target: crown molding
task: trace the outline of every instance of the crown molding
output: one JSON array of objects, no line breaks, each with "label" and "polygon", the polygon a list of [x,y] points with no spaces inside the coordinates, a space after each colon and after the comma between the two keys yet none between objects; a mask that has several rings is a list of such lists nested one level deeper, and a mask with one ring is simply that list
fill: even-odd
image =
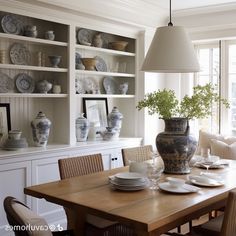
[{"label": "crown molding", "polygon": [[182,17],[196,15],[207,14],[212,13],[225,12],[229,11],[236,10],[236,3],[232,3],[234,2],[230,3],[224,4],[219,4],[210,6],[200,7],[185,9],[181,10],[177,10],[173,11],[173,17],[178,18],[178,17]]}]

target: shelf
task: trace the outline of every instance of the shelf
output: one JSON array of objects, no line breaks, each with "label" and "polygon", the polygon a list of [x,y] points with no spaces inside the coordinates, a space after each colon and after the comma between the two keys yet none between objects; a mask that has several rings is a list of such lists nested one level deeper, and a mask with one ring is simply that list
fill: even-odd
[{"label": "shelf", "polygon": [[77,44],[76,47],[76,49],[82,49],[94,51],[110,54],[118,56],[126,56],[135,57],[135,53],[133,53],[122,51],[113,50],[111,49],[101,48],[88,46]]},{"label": "shelf", "polygon": [[84,75],[95,75],[108,76],[123,77],[129,77],[134,78],[135,76],[135,74],[122,73],[112,72],[107,72],[97,71],[81,70],[76,70],[76,73]]},{"label": "shelf", "polygon": [[134,95],[130,95],[114,94],[76,94],[76,97],[87,98],[133,98],[135,97]]},{"label": "shelf", "polygon": [[48,94],[32,93],[0,93],[0,97],[11,97],[26,98],[24,97],[33,98],[64,98],[68,97],[68,94]]},{"label": "shelf", "polygon": [[11,69],[28,70],[39,71],[56,72],[66,72],[69,70],[66,68],[61,68],[45,67],[34,66],[24,65],[7,64],[0,64],[0,69]]},{"label": "shelf", "polygon": [[55,41],[44,39],[29,37],[18,35],[4,33],[0,33],[0,38],[12,39],[17,40],[26,41],[27,43],[31,42],[29,43],[44,44],[59,46],[62,46],[67,47],[68,45],[68,43],[63,42]]}]

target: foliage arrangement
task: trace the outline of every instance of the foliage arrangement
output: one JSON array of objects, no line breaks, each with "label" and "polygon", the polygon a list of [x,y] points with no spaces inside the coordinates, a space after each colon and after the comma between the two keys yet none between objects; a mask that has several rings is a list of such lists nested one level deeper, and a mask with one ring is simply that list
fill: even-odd
[{"label": "foliage arrangement", "polygon": [[229,108],[229,104],[227,100],[220,97],[216,91],[216,87],[209,83],[203,86],[198,85],[193,88],[193,95],[191,96],[185,95],[183,99],[179,102],[173,90],[168,90],[166,89],[153,92],[146,95],[145,96],[144,100],[139,101],[137,106],[138,110],[147,107],[149,115],[155,114],[159,114],[160,119],[169,119],[175,117],[181,117],[189,119],[195,119],[193,118],[199,119],[208,117],[211,113],[211,108],[212,104],[216,102],[221,103],[227,108]]}]

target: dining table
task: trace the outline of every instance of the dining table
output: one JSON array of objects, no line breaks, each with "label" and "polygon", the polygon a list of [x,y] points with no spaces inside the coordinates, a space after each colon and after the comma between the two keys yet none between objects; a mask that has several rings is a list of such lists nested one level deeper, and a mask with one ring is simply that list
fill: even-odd
[{"label": "dining table", "polygon": [[[236,160],[227,160],[228,165],[218,169],[209,169],[209,173],[221,176],[223,184],[219,186],[200,186],[199,191],[185,193],[171,192],[160,190],[152,190],[147,187],[142,190],[136,191],[122,191],[114,189],[109,183],[109,177],[122,172],[129,172],[129,166],[104,171],[82,176],[26,187],[23,193],[38,198],[44,198],[49,202],[57,204],[70,209],[74,216],[74,228],[76,236],[84,235],[85,229],[86,215],[90,214],[114,221],[117,221],[132,228],[137,236],[158,236],[176,227],[199,217],[211,211],[225,206],[229,190],[236,188]],[[176,175],[162,173],[159,183],[165,183],[167,177],[181,178],[187,181],[190,175],[198,175],[204,170],[197,167],[192,167],[190,174]]]}]

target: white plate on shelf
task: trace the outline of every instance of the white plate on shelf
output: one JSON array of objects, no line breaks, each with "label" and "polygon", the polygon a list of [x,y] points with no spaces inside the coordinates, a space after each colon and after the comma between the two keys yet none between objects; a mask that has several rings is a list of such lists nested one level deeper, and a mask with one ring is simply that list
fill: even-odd
[{"label": "white plate on shelf", "polygon": [[77,37],[78,43],[79,43],[83,45],[90,46],[92,42],[92,31],[87,29],[82,28],[78,30]]},{"label": "white plate on shelf", "polygon": [[32,77],[25,73],[21,73],[16,76],[16,82],[15,80],[17,90],[22,93],[32,93],[34,91],[35,87],[35,82],[32,78]]},{"label": "white plate on shelf", "polygon": [[14,87],[14,83],[12,79],[7,75],[5,73],[1,73],[0,71],[0,93],[4,93],[13,92]]},{"label": "white plate on shelf", "polygon": [[106,63],[103,58],[102,58],[98,56],[95,57],[96,61],[95,67],[97,71],[107,72],[107,67]]},{"label": "white plate on shelf", "polygon": [[24,29],[23,23],[16,17],[13,15],[6,15],[2,17],[1,24],[2,28],[5,33],[19,35],[23,35]]},{"label": "white plate on shelf", "polygon": [[181,185],[183,186],[174,187],[168,182],[162,182],[164,183],[159,183],[159,188],[162,190],[173,193],[192,193],[197,192],[201,189],[200,188],[187,184]]},{"label": "white plate on shelf", "polygon": [[85,92],[84,82],[84,79],[83,79],[78,76],[76,76],[75,81],[75,89],[77,94],[85,94],[86,90]]},{"label": "white plate on shelf", "polygon": [[108,77],[104,77],[103,82],[103,86],[106,92],[106,94],[116,94],[118,90],[118,86],[117,83],[113,77],[107,76]]},{"label": "white plate on shelf", "polygon": [[11,61],[13,64],[22,65],[29,65],[30,59],[30,53],[26,47],[22,44],[18,43],[15,43],[11,46],[10,51],[10,57]]}]

